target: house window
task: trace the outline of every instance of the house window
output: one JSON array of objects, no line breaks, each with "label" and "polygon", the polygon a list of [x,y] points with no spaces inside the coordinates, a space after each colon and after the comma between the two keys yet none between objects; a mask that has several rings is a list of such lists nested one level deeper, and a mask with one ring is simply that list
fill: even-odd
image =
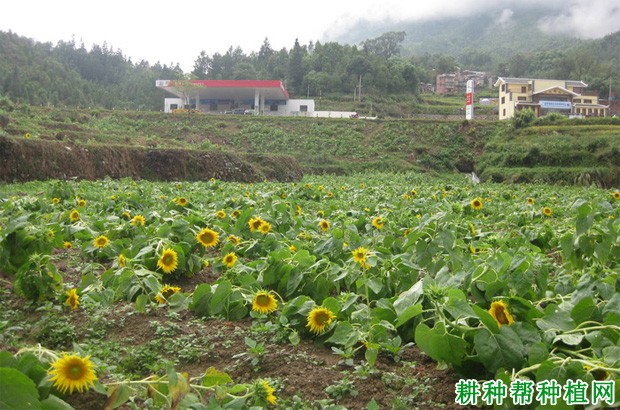
[{"label": "house window", "polygon": [[592,99],[586,99],[585,98],[584,103],[588,104],[592,104]]},{"label": "house window", "polygon": [[524,96],[519,96],[518,99],[518,101],[525,101],[528,99]]},{"label": "house window", "polygon": [[178,108],[178,104],[171,104],[170,107],[171,112],[173,110],[179,109]]},{"label": "house window", "polygon": [[278,111],[278,105],[276,104],[271,104],[270,107],[270,111],[274,112]]},{"label": "house window", "polygon": [[506,109],[503,109],[503,115],[505,118],[506,114]]},{"label": "house window", "polygon": [[505,104],[505,96],[502,96],[501,100],[501,104]]},{"label": "house window", "polygon": [[306,105],[300,105],[300,112],[307,112],[308,110],[308,106]]},{"label": "house window", "polygon": [[521,89],[521,93],[525,93],[527,92],[527,88],[526,86],[522,86]]},{"label": "house window", "polygon": [[210,103],[210,111],[217,111],[218,109],[218,104],[216,103]]},{"label": "house window", "polygon": [[502,84],[501,90],[503,91],[501,92],[505,92],[506,90],[506,84]]}]

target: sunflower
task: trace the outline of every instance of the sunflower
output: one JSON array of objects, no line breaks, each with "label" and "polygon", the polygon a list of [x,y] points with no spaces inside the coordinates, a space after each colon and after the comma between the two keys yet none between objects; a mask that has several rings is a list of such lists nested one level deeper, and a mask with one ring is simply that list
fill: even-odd
[{"label": "sunflower", "polygon": [[227,240],[235,245],[239,245],[241,241],[239,237],[236,236],[231,234],[227,238]]},{"label": "sunflower", "polygon": [[296,252],[297,250],[296,246],[295,245],[291,245],[290,244],[289,249],[292,252]]},{"label": "sunflower", "polygon": [[248,224],[251,231],[251,232],[255,232],[255,231],[260,229],[262,224],[264,221],[259,217],[254,217],[249,220]]},{"label": "sunflower", "polygon": [[79,199],[78,202],[78,206],[82,207],[86,206],[87,203],[85,199]]},{"label": "sunflower", "polygon": [[118,266],[121,267],[125,267],[126,265],[126,258],[123,254],[119,255],[117,260],[118,262]]},{"label": "sunflower", "polygon": [[65,305],[70,306],[72,310],[74,310],[78,308],[79,304],[79,296],[76,289],[74,288],[71,289],[65,293],[67,297],[65,301]]},{"label": "sunflower", "polygon": [[70,221],[74,222],[79,220],[80,219],[80,215],[78,211],[75,209],[74,209],[70,212],[69,217]]},{"label": "sunflower", "polygon": [[410,192],[412,196],[416,196],[417,195],[417,191],[414,189],[413,188]]},{"label": "sunflower", "polygon": [[326,232],[330,227],[330,223],[326,220],[322,220],[319,222],[319,226],[323,232]]},{"label": "sunflower", "polygon": [[528,205],[532,205],[536,202],[535,201],[533,198],[529,197],[527,199],[527,203]]},{"label": "sunflower", "polygon": [[406,228],[403,233],[403,236],[406,237],[411,233],[412,229],[410,228]]},{"label": "sunflower", "polygon": [[475,247],[471,244],[469,246],[469,250],[471,254],[475,254],[477,251]]},{"label": "sunflower", "polygon": [[333,192],[329,191],[331,192],[328,192],[327,197],[330,199],[334,197],[334,196]]},{"label": "sunflower", "polygon": [[138,225],[143,226],[145,225],[145,218],[141,215],[136,215],[131,219],[130,224],[136,226]]},{"label": "sunflower", "polygon": [[262,234],[266,234],[270,231],[272,227],[271,224],[265,221],[262,221],[262,222],[259,229]]},{"label": "sunflower", "polygon": [[175,199],[177,200],[175,201],[177,204],[178,205],[184,207],[188,204],[188,200],[184,197],[180,197]]},{"label": "sunflower", "polygon": [[612,195],[616,200],[620,200],[620,191],[615,191]]},{"label": "sunflower", "polygon": [[64,241],[63,246],[63,248],[68,249],[69,249],[73,248],[73,244],[72,243],[68,241]]},{"label": "sunflower", "polygon": [[155,300],[160,304],[164,304],[170,296],[180,291],[181,289],[180,287],[172,286],[166,284],[162,288],[159,293],[155,296]]},{"label": "sunflower", "polygon": [[324,212],[323,210],[319,210],[318,212],[317,210],[317,216],[322,217],[323,217],[325,213]]},{"label": "sunflower", "polygon": [[220,219],[224,219],[226,216],[226,215],[225,211],[221,210],[220,210],[216,212],[216,217]]},{"label": "sunflower", "polygon": [[26,133],[24,136],[24,138],[29,139],[31,138],[31,134],[30,133]]},{"label": "sunflower", "polygon": [[55,197],[52,199],[52,203],[55,204],[56,204],[60,203],[60,199],[56,197]]},{"label": "sunflower", "polygon": [[232,217],[237,218],[241,215],[241,212],[238,210],[234,210],[231,214]]},{"label": "sunflower", "polygon": [[542,213],[546,216],[551,216],[553,213],[552,209],[549,207],[544,207],[542,211]]},{"label": "sunflower", "polygon": [[489,312],[494,319],[496,320],[500,327],[505,324],[510,325],[515,322],[512,316],[508,310],[508,306],[502,301],[492,302]]},{"label": "sunflower", "polygon": [[123,218],[127,219],[131,219],[131,215],[130,212],[126,211],[124,211],[121,216]]},{"label": "sunflower", "polygon": [[94,383],[97,379],[89,356],[83,358],[76,355],[69,355],[64,352],[62,357],[52,363],[48,374],[51,375],[50,381],[54,382],[53,386],[58,389],[62,394],[68,391],[70,395],[75,390],[82,392],[87,390],[91,387],[94,387]]},{"label": "sunflower", "polygon": [[209,228],[204,228],[196,235],[196,239],[206,248],[212,247],[216,246],[219,242],[219,233]]},{"label": "sunflower", "polygon": [[176,270],[178,263],[178,255],[176,251],[172,249],[165,249],[161,255],[157,263],[157,266],[162,269],[163,273],[171,273]]},{"label": "sunflower", "polygon": [[383,219],[379,216],[378,216],[373,219],[372,224],[376,229],[381,229],[384,227],[384,223]]},{"label": "sunflower", "polygon": [[474,198],[470,203],[473,209],[478,210],[482,209],[483,205],[482,200],[479,198]]},{"label": "sunflower", "polygon": [[274,405],[277,403],[277,398],[274,394],[275,390],[269,383],[267,380],[259,380],[255,386],[255,393],[257,396],[258,400],[266,402],[269,404]]},{"label": "sunflower", "polygon": [[223,257],[222,262],[227,268],[231,268],[236,264],[237,258],[236,254],[234,252],[230,252]]},{"label": "sunflower", "polygon": [[276,310],[278,306],[276,299],[273,295],[266,291],[260,291],[255,294],[253,299],[252,306],[252,310],[259,313],[267,314],[272,312]]},{"label": "sunflower", "polygon": [[333,321],[336,317],[334,313],[328,309],[321,307],[315,307],[308,315],[307,322],[306,326],[310,328],[310,331],[318,335],[324,332],[329,324]]},{"label": "sunflower", "polygon": [[358,248],[352,251],[353,258],[355,262],[361,264],[359,265],[364,265],[369,254],[369,252],[366,248],[362,247],[358,247]]},{"label": "sunflower", "polygon": [[109,240],[106,236],[102,235],[94,239],[93,244],[96,248],[103,248],[109,245]]}]

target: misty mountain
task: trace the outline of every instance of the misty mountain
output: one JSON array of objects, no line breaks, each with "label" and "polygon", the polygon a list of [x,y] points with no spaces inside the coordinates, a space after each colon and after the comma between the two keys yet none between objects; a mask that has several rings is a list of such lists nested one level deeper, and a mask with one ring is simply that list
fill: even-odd
[{"label": "misty mountain", "polygon": [[535,6],[499,7],[490,5],[488,9],[475,15],[466,17],[451,17],[425,21],[377,22],[360,20],[345,33],[332,40],[350,44],[358,44],[367,39],[376,37],[386,32],[403,31],[407,34],[402,46],[401,55],[405,57],[422,55],[426,53],[451,55],[458,58],[469,50],[488,53],[496,61],[504,60],[516,54],[534,53],[538,51],[564,50],[578,46],[585,41],[566,34],[553,34],[563,32],[563,27],[553,27],[562,23],[558,17],[562,11],[558,7],[544,6]]}]

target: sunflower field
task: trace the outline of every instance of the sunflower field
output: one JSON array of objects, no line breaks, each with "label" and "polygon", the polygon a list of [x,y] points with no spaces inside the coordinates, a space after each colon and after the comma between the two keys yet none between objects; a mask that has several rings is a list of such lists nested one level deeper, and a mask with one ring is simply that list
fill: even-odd
[{"label": "sunflower field", "polygon": [[[238,356],[256,369],[253,380],[235,381],[228,372],[203,360],[202,370],[185,366],[200,360],[199,341],[181,338],[181,326],[156,329],[170,343],[185,343],[164,366],[143,368],[155,350],[167,347],[148,345],[131,365],[121,364],[112,350],[126,351],[132,342],[119,342],[109,352],[88,338],[62,331],[63,317],[83,310],[89,320],[99,317],[98,312],[130,309],[132,317],[146,317],[156,310],[172,317],[199,318],[201,327],[220,319],[230,326],[243,321],[270,334],[280,345],[296,346],[311,341],[315,349],[327,349],[345,365],[362,366],[370,376],[381,360],[399,361],[405,349],[415,346],[438,365],[467,380],[514,382],[609,382],[616,406],[620,396],[620,194],[617,190],[536,185],[473,184],[459,176],[438,178],[417,174],[368,174],[344,177],[307,175],[301,182],[243,184],[217,181],[165,183],[125,180],[35,182],[0,186],[0,269],[3,293],[0,302],[0,405],[14,409],[27,402],[35,408],[72,408],[78,395],[97,392],[106,408],[185,408],[200,409],[261,407],[310,408],[339,404],[341,395],[355,396],[353,387],[343,382],[328,391],[333,400],[319,404],[288,394],[285,378],[261,375],[265,345],[259,338],[245,337],[246,350]],[[47,337],[34,338],[23,323],[33,316],[48,318],[55,325],[34,330]],[[89,337],[105,339],[106,323],[104,319],[90,327]],[[487,404],[499,408],[516,408],[512,397]],[[559,396],[554,408],[573,408],[568,396]],[[358,408],[381,408],[375,400]],[[535,400],[522,408],[538,408]],[[591,408],[603,408],[603,400]]]}]

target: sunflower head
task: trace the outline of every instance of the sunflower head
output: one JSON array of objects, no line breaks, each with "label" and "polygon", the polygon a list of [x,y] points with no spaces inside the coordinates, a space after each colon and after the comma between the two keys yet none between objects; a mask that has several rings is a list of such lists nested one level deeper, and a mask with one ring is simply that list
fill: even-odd
[{"label": "sunflower head", "polygon": [[326,232],[330,227],[330,225],[329,221],[325,220],[321,220],[319,223],[319,226],[323,232]]},{"label": "sunflower head", "polygon": [[178,255],[176,251],[172,249],[165,249],[162,253],[157,263],[157,266],[162,269],[163,272],[168,274],[173,272],[176,270],[178,263]]},{"label": "sunflower head", "polygon": [[58,389],[61,393],[67,393],[71,394],[75,390],[82,392],[87,390],[91,387],[94,387],[94,383],[97,379],[89,356],[83,358],[76,355],[69,355],[64,352],[62,357],[51,364],[51,369],[47,373],[52,376],[49,380],[53,382],[53,386]]},{"label": "sunflower head", "polygon": [[32,137],[30,133],[26,133],[25,135],[24,133],[24,138],[29,139]]},{"label": "sunflower head", "polygon": [[180,198],[176,198],[176,204],[183,207],[187,206],[188,202],[187,198],[183,197],[178,197]]},{"label": "sunflower head", "polygon": [[68,249],[69,249],[73,248],[73,244],[72,243],[68,241],[64,241],[63,246],[63,248]]},{"label": "sunflower head", "polygon": [[206,248],[212,247],[216,246],[219,242],[219,233],[209,228],[204,228],[196,235],[196,239]]},{"label": "sunflower head", "polygon": [[500,327],[503,325],[510,325],[514,323],[514,319],[510,313],[507,304],[502,301],[496,301],[492,303],[489,312],[494,319],[496,320]]},{"label": "sunflower head", "polygon": [[119,255],[117,260],[118,262],[118,266],[121,267],[125,267],[126,265],[126,258],[123,254]]},{"label": "sunflower head", "polygon": [[160,304],[164,304],[167,300],[168,298],[174,294],[179,292],[181,289],[180,287],[172,286],[166,284],[162,288],[159,293],[155,296],[156,301]]},{"label": "sunflower head", "polygon": [[222,262],[227,268],[232,268],[236,264],[237,258],[236,254],[234,252],[230,252],[223,257]]},{"label": "sunflower head", "polygon": [[292,245],[289,246],[289,250],[292,252],[296,252],[297,250],[296,246],[292,244]]},{"label": "sunflower head", "polygon": [[360,264],[361,265],[365,265],[367,257],[368,257],[369,253],[368,249],[367,249],[363,247],[358,247],[358,248],[352,251],[352,255],[355,262]]},{"label": "sunflower head", "polygon": [[474,198],[470,203],[472,207],[474,210],[478,210],[482,209],[483,205],[483,203],[481,199],[479,198]]},{"label": "sunflower head", "polygon": [[77,289],[73,288],[71,289],[65,293],[67,297],[65,301],[65,305],[69,306],[72,310],[74,310],[78,308],[79,304],[79,296],[77,293]]},{"label": "sunflower head", "polygon": [[543,215],[547,216],[551,216],[553,213],[552,209],[549,207],[544,207],[542,211]]},{"label": "sunflower head", "polygon": [[60,203],[60,199],[56,197],[55,197],[52,199],[52,203],[55,204],[56,204]]},{"label": "sunflower head", "polygon": [[371,225],[377,229],[381,229],[384,227],[384,223],[383,219],[379,216],[378,216],[374,218]]},{"label": "sunflower head", "polygon": [[131,219],[130,224],[136,226],[138,225],[143,226],[145,225],[145,220],[144,216],[140,215],[136,215]]},{"label": "sunflower head", "polygon": [[527,203],[528,205],[532,205],[536,202],[535,201],[532,197],[528,197],[527,199]]},{"label": "sunflower head", "polygon": [[318,335],[323,333],[326,329],[336,317],[334,313],[328,309],[323,307],[317,307],[310,311],[307,320],[307,326],[310,330],[312,332]]},{"label": "sunflower head", "polygon": [[216,212],[216,217],[220,219],[224,219],[226,216],[226,215],[225,211],[221,210],[220,210]]},{"label": "sunflower head", "polygon": [[109,240],[106,236],[102,235],[94,239],[93,244],[95,247],[100,249],[105,247],[108,246],[110,241]]},{"label": "sunflower head", "polygon": [[612,195],[616,200],[620,200],[620,191],[615,191]]},{"label": "sunflower head", "polygon": [[249,227],[252,233],[260,229],[262,224],[263,224],[263,220],[259,217],[252,217],[248,222]]},{"label": "sunflower head", "polygon": [[256,398],[259,402],[265,402],[271,405],[276,405],[277,401],[277,397],[274,395],[275,389],[271,386],[267,380],[258,380],[254,386],[255,390]]},{"label": "sunflower head", "polygon": [[272,227],[270,223],[266,221],[262,221],[261,225],[260,225],[259,229],[262,234],[266,234],[270,232],[271,228]]},{"label": "sunflower head", "polygon": [[75,209],[74,209],[70,212],[69,217],[70,221],[74,222],[79,220],[80,219],[80,215],[78,211]]},{"label": "sunflower head", "polygon": [[278,306],[277,302],[274,296],[270,293],[266,291],[260,291],[255,294],[252,303],[252,310],[259,313],[267,314],[272,312],[276,310]]},{"label": "sunflower head", "polygon": [[235,245],[239,245],[241,241],[241,239],[240,238],[232,234],[227,237],[227,240]]},{"label": "sunflower head", "polygon": [[410,192],[412,196],[416,196],[417,195],[417,191],[414,189],[413,188]]},{"label": "sunflower head", "polygon": [[242,213],[238,210],[234,210],[231,214],[232,217],[234,218],[238,218],[241,214]]},{"label": "sunflower head", "polygon": [[78,202],[78,206],[82,207],[86,206],[87,203],[85,199],[79,199]]}]

